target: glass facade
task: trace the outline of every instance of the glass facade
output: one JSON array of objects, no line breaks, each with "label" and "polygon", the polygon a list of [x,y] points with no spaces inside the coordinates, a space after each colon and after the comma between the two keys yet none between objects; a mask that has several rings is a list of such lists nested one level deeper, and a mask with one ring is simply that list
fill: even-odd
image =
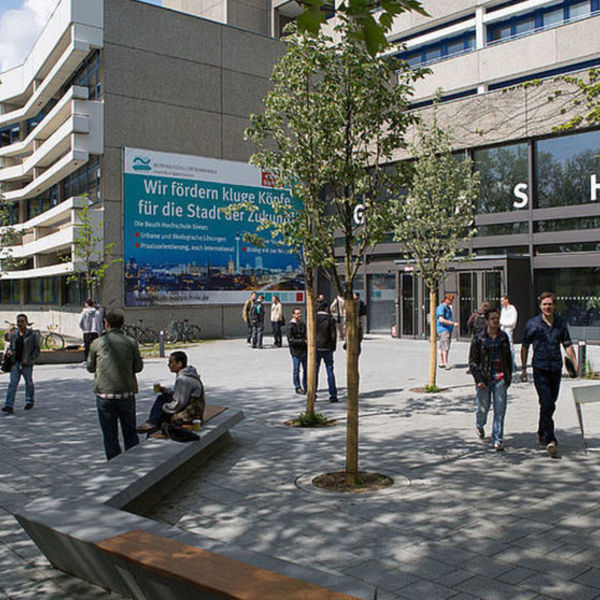
[{"label": "glass facade", "polygon": [[514,203],[520,199],[515,195],[516,185],[527,186],[528,178],[528,144],[523,142],[499,147],[480,149],[473,151],[474,169],[480,173],[480,190],[477,202],[477,210],[478,214],[510,211],[514,209]]},{"label": "glass facade", "polygon": [[600,267],[591,267],[589,268],[575,268],[547,269],[536,271],[534,278],[534,292],[536,297],[545,290],[553,290],[557,296],[557,312],[565,317],[570,327],[570,331],[572,339],[600,340]]},{"label": "glass facade", "polygon": [[591,131],[537,141],[534,146],[535,150],[536,208],[545,208],[557,206],[567,206],[585,204],[593,201],[594,195],[592,176],[596,175],[600,182],[600,131]]},{"label": "glass facade", "polygon": [[392,325],[396,322],[395,306],[396,288],[396,278],[395,274],[378,274],[369,276],[369,296],[367,304],[369,316],[369,330],[373,332],[381,332],[390,333]]}]

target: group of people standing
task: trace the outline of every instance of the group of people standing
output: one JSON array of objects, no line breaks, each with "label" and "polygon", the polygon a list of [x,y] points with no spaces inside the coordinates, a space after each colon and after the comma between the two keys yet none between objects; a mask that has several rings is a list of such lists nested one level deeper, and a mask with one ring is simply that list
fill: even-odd
[{"label": "group of people standing", "polygon": [[[263,294],[257,296],[257,292],[252,292],[250,297],[244,304],[242,311],[242,317],[247,326],[247,343],[254,349],[264,349],[263,343],[265,314],[265,309],[264,304],[265,298]],[[274,345],[278,347],[282,347],[282,328],[285,324],[285,317],[283,311],[283,306],[280,301],[278,296],[274,295],[272,301],[270,312],[270,319],[274,341]]]},{"label": "group of people standing", "polygon": [[[518,310],[511,304],[507,295],[501,295],[501,309],[485,303],[469,318],[469,328],[473,335],[469,351],[469,371],[475,380],[476,390],[476,434],[481,439],[485,438],[485,427],[491,404],[494,412],[491,440],[496,451],[504,450],[504,424],[507,402],[507,392],[516,370],[513,335],[518,321]],[[560,315],[556,314],[556,295],[550,291],[544,291],[539,298],[540,313],[527,321],[521,345],[521,382],[527,381],[527,362],[530,345],[533,349],[532,365],[534,385],[538,396],[539,414],[537,432],[539,444],[544,445],[549,456],[556,457],[558,450],[553,418],[559,393],[563,362],[560,348],[561,344],[576,371],[577,360],[566,322]],[[446,294],[436,312],[437,328],[440,339],[440,367],[449,368],[447,360],[452,329],[459,324],[453,320],[451,306],[454,299],[453,294]]]}]

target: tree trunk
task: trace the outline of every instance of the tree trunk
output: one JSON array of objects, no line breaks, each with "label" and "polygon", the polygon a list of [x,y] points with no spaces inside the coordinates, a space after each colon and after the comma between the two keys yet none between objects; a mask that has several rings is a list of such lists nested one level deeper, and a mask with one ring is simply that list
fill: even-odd
[{"label": "tree trunk", "polygon": [[314,415],[315,410],[316,392],[316,311],[314,286],[312,277],[306,277],[306,315],[307,337],[307,378],[306,415]]},{"label": "tree trunk", "polygon": [[358,475],[359,435],[359,370],[358,366],[359,334],[357,305],[350,292],[345,299],[346,331],[346,354],[347,376],[347,420],[346,443],[346,485],[355,485]]},{"label": "tree trunk", "polygon": [[430,358],[429,379],[428,384],[431,388],[436,385],[437,355],[437,328],[436,319],[437,297],[437,292],[436,287],[431,287],[429,291],[430,311]]}]

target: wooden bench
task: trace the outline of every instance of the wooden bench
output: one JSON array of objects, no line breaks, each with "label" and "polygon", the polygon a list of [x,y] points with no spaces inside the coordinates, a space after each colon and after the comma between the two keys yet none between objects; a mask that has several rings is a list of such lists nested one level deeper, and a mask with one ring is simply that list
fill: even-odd
[{"label": "wooden bench", "polygon": [[239,561],[193,546],[146,531],[134,530],[97,542],[98,548],[128,565],[144,570],[144,581],[149,574],[157,574],[179,599],[172,584],[188,588],[181,594],[195,592],[198,598],[214,596],[234,600],[357,600],[356,597],[328,589],[321,586]]},{"label": "wooden bench", "polygon": [[600,402],[600,385],[596,384],[593,385],[573,387],[572,390],[575,407],[577,414],[581,432],[584,452],[587,453],[587,443],[585,439],[585,435],[581,407],[582,404],[587,404],[595,402]]}]

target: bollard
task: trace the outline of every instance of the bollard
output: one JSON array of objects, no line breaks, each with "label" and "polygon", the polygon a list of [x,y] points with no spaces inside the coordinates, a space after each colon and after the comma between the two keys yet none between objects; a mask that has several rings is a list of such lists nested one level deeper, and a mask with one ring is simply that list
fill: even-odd
[{"label": "bollard", "polygon": [[159,335],[159,357],[164,358],[165,356],[165,332],[162,330],[160,330]]},{"label": "bollard", "polygon": [[578,377],[584,377],[586,374],[586,368],[587,356],[586,341],[580,340],[578,343],[578,352],[577,356],[578,360]]}]

